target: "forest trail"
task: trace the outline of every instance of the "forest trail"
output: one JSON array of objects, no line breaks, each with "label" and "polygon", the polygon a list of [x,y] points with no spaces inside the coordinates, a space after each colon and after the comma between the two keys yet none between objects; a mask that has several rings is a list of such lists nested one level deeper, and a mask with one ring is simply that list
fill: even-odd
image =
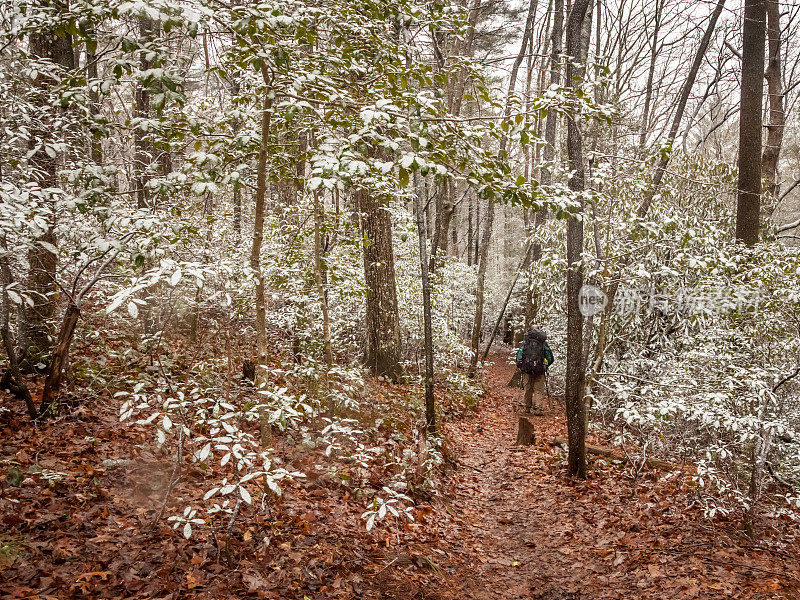
[{"label": "forest trail", "polygon": [[553,400],[543,416],[536,417],[536,443],[527,447],[515,446],[518,414],[522,407],[522,389],[506,387],[514,371],[505,354],[496,354],[486,369],[487,390],[479,408],[472,416],[445,426],[455,455],[462,465],[448,508],[458,527],[448,541],[465,566],[454,585],[458,597],[474,599],[536,599],[540,600],[661,598],[800,598],[798,581],[791,575],[798,563],[750,546],[729,524],[703,520],[698,506],[693,507],[679,475],[656,472],[643,472],[634,498],[628,468],[595,460],[587,482],[572,482],[565,476],[565,452],[549,445],[555,436],[566,437],[562,404]]}]

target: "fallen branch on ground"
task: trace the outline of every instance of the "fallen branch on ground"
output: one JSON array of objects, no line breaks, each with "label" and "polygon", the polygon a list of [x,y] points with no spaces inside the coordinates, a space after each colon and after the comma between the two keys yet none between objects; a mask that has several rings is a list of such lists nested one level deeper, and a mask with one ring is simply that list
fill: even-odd
[{"label": "fallen branch on ground", "polygon": [[[586,444],[586,452],[592,455],[608,457],[625,462],[630,460],[622,454],[615,452],[613,448],[597,446]],[[652,458],[647,458],[644,463],[648,468],[669,471],[685,470],[686,467],[658,459]],[[566,440],[557,436],[550,442],[550,446],[563,448],[566,452],[568,446]]]}]

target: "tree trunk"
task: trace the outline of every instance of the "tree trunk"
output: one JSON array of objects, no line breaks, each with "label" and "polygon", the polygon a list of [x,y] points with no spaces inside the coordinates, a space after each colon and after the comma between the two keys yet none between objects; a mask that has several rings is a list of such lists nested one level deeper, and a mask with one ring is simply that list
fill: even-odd
[{"label": "tree trunk", "polygon": [[778,162],[782,145],[785,122],[784,95],[782,87],[780,8],[779,0],[766,0],[767,28],[769,60],[765,73],[765,77],[768,87],[769,109],[769,123],[767,127],[767,138],[762,157],[762,165],[763,177],[767,183],[767,194],[771,203],[777,202],[779,192]]},{"label": "tree trunk", "polygon": [[[268,82],[263,104],[261,124],[261,142],[258,155],[255,200],[255,212],[254,227],[250,263],[255,279],[256,339],[259,365],[266,365],[268,352],[266,329],[266,311],[265,284],[260,262],[265,216],[265,209],[267,186],[267,164],[271,126],[271,112],[273,100]],[[257,369],[256,378],[256,384],[262,383],[260,379],[264,369]]]},{"label": "tree trunk", "polygon": [[8,386],[16,396],[24,401],[30,417],[36,420],[38,413],[35,404],[20,371],[17,354],[10,328],[10,301],[7,287],[12,283],[13,279],[7,256],[8,251],[4,232],[0,232],[0,248],[3,252],[0,256],[0,337],[9,360],[8,373],[3,379],[3,387]]},{"label": "tree trunk", "polygon": [[101,105],[100,101],[98,73],[98,62],[99,58],[89,46],[92,43],[96,44],[96,33],[93,27],[89,30],[89,40],[86,47],[86,70],[89,105],[90,114],[94,122],[89,133],[89,142],[92,159],[95,164],[101,165],[103,161],[103,152],[101,139],[101,135],[97,130],[99,123]]},{"label": "tree trunk", "polygon": [[397,301],[391,218],[388,208],[371,194],[364,190],[356,190],[357,204],[362,216],[362,229],[364,241],[364,271],[367,290],[366,299],[366,343],[365,362],[373,375],[387,377],[393,381],[398,381],[402,375],[402,369],[400,365],[400,331],[398,305]]},{"label": "tree trunk", "polygon": [[[432,434],[436,433],[435,401],[434,392],[434,356],[432,332],[432,320],[430,275],[428,267],[426,223],[421,200],[418,191],[421,186],[415,185],[414,205],[419,243],[420,263],[422,281],[423,303],[423,326],[425,365],[424,381],[425,385],[426,430]],[[418,179],[419,175],[415,173],[413,178]]]},{"label": "tree trunk", "polygon": [[[567,221],[567,357],[565,387],[565,396],[569,446],[568,463],[568,474],[582,479],[586,478],[586,453],[585,444],[586,432],[585,405],[583,398],[585,372],[583,362],[583,318],[579,309],[579,291],[583,283],[582,251],[583,247],[583,220],[580,215]],[[586,67],[575,63],[584,59],[588,48],[588,28],[583,27],[591,0],[575,0],[567,20],[566,37],[567,54],[571,57],[566,70],[566,86],[574,89],[577,80],[582,80]],[[567,151],[572,175],[568,183],[570,189],[578,195],[585,189],[585,179],[583,159],[583,141],[579,118],[575,115],[568,120],[567,141]],[[581,212],[583,203],[581,199]]]},{"label": "tree trunk", "polygon": [[529,415],[519,415],[518,420],[518,433],[516,441],[516,445],[533,445],[535,442],[535,424],[532,417]]},{"label": "tree trunk", "polygon": [[80,313],[79,307],[74,303],[70,301],[63,318],[58,338],[58,342],[51,356],[50,364],[42,393],[39,411],[40,416],[46,414],[52,405],[60,388],[64,369],[68,358],[71,344]]},{"label": "tree trunk", "polygon": [[328,302],[328,293],[323,281],[323,252],[321,234],[322,227],[324,219],[324,210],[319,198],[319,192],[314,190],[314,237],[315,243],[314,270],[315,280],[322,310],[323,339],[324,357],[327,371],[333,366],[333,359],[330,329]]},{"label": "tree trunk", "polygon": [[[237,177],[233,184],[233,229],[237,242],[241,240],[242,204],[242,185]],[[230,86],[230,94],[235,97],[239,95],[241,87],[240,80],[238,74],[234,74]],[[237,137],[241,129],[241,121],[237,116],[232,123],[232,131],[234,138]]]},{"label": "tree trunk", "polygon": [[[25,369],[47,359],[52,346],[50,332],[55,306],[57,256],[54,252],[57,242],[54,232],[55,222],[55,198],[50,196],[46,202],[52,214],[46,216],[46,226],[27,252],[29,268],[27,285],[32,304],[23,303],[20,313],[17,341]],[[71,34],[60,32],[55,29],[46,29],[30,36],[30,54],[42,60],[49,61],[67,71],[74,70],[74,57]],[[37,182],[43,190],[58,188],[57,157],[48,155],[44,147],[39,147],[30,159],[31,164],[40,175]],[[41,77],[36,81],[42,94],[46,117],[36,123],[42,122],[32,132],[32,140],[52,140],[54,124],[47,121],[50,114],[49,100],[45,97],[50,93],[50,88],[59,83],[48,77]],[[53,2],[41,2],[42,8],[54,9],[58,12],[65,12],[69,10],[68,4],[57,0]]]},{"label": "tree trunk", "polygon": [[742,67],[738,169],[739,173],[736,224],[736,238],[751,246],[758,242],[759,231],[761,181],[761,164],[763,111],[763,86],[765,59],[766,0],[745,0],[743,32]]},{"label": "tree trunk", "polygon": [[[137,207],[145,210],[148,206],[147,182],[149,178],[148,174],[149,166],[152,160],[152,151],[151,146],[145,138],[145,133],[144,125],[140,123],[134,128],[134,190],[137,201]],[[148,119],[150,114],[150,100],[148,92],[141,83],[135,90],[135,105],[134,116],[138,119]],[[140,36],[143,42],[152,39],[154,31],[154,24],[151,19],[142,17],[139,22]],[[142,71],[149,69],[151,65],[147,58],[147,53],[143,51],[140,66]]]},{"label": "tree trunk", "polygon": [[652,98],[653,86],[658,48],[658,38],[661,22],[661,13],[663,6],[663,0],[656,0],[655,7],[655,20],[653,33],[650,39],[651,51],[642,117],[641,128],[638,149],[638,155],[643,158],[650,118],[650,110]]}]

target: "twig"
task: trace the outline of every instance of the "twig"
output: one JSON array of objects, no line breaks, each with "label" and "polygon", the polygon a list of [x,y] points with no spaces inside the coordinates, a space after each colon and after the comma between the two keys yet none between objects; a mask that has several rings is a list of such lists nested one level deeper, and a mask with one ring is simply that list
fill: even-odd
[{"label": "twig", "polygon": [[788,375],[778,382],[772,389],[773,393],[777,391],[782,385],[786,383],[800,374],[800,366],[798,366],[792,374]]},{"label": "twig", "polygon": [[481,473],[484,473],[484,471],[477,467],[464,463],[457,459],[453,458],[450,460],[454,463],[459,465],[463,467],[469,468]]}]

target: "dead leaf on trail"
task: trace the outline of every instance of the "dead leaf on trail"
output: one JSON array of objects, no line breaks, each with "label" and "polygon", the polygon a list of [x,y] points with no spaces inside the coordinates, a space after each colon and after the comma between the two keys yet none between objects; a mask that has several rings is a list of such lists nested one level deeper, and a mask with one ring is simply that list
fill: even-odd
[{"label": "dead leaf on trail", "polygon": [[186,573],[187,587],[190,589],[203,586],[205,582],[205,574],[201,571],[196,569]]}]

